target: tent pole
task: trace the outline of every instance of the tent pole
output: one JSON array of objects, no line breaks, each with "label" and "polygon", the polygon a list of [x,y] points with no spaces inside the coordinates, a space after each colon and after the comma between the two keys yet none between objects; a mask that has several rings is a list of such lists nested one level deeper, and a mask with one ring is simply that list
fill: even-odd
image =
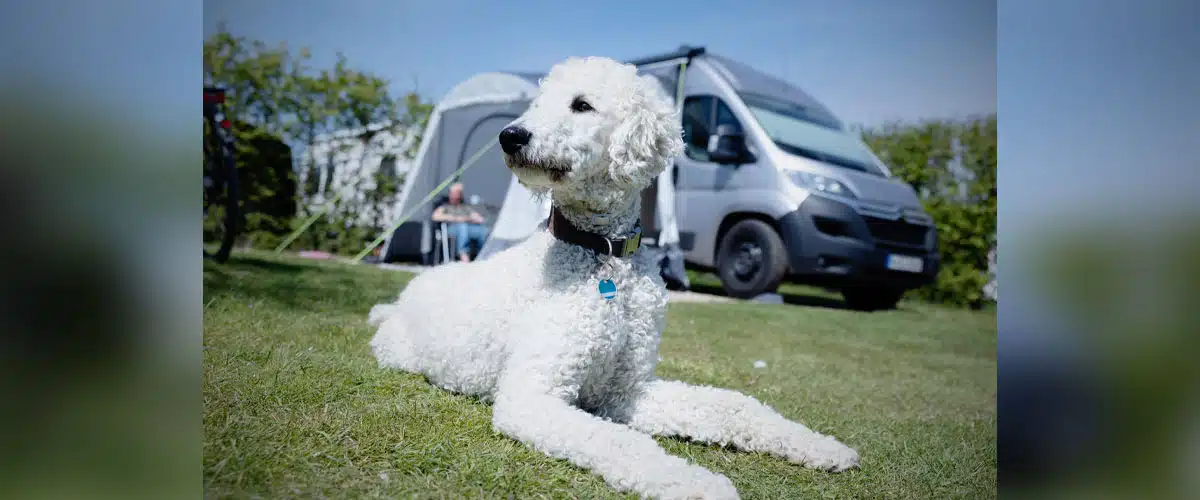
[{"label": "tent pole", "polygon": [[690,60],[685,60],[680,63],[679,75],[677,87],[676,102],[678,111],[682,112],[683,107],[684,91],[684,84],[686,76],[686,71],[689,61]]},{"label": "tent pole", "polygon": [[393,225],[365,247],[361,252],[352,258],[353,262],[361,261],[373,249],[381,243],[401,225],[414,215],[416,211],[432,200],[435,196],[445,189],[462,173],[471,166],[489,150],[499,142],[497,141],[490,141],[488,145],[480,149],[457,170],[445,179],[436,187],[426,195],[424,199],[410,209],[408,213],[402,215]]},{"label": "tent pole", "polygon": [[296,229],[277,246],[274,250],[274,254],[280,254],[285,249],[319,218],[333,208],[343,195],[340,192]]}]

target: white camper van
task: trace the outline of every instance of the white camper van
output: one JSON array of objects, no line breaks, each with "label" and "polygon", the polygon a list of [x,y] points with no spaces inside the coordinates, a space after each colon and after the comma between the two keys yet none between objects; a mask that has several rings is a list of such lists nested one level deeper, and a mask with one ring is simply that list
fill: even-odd
[{"label": "white camper van", "polygon": [[904,291],[933,282],[939,267],[935,228],[912,187],[894,177],[863,141],[823,105],[798,88],[732,60],[706,53],[703,48],[682,48],[676,53],[635,61],[646,72],[658,75],[670,89],[677,83],[679,58],[690,59],[684,80],[682,112],[686,151],[675,163],[674,182],[680,245],[689,264],[715,270],[730,296],[749,297],[773,290],[785,279],[840,289],[851,306],[868,309],[891,308]]}]

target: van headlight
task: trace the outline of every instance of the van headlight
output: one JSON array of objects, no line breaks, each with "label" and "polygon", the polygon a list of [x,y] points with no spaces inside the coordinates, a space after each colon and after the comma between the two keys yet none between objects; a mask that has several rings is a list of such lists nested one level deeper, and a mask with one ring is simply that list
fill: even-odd
[{"label": "van headlight", "polygon": [[807,189],[845,198],[856,198],[853,192],[845,185],[839,181],[822,175],[807,172],[797,171],[789,171],[788,175],[792,182],[798,186]]}]

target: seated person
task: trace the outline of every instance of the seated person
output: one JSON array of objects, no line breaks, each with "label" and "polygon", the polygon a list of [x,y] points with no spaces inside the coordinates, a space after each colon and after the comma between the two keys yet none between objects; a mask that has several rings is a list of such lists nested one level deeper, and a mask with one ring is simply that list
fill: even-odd
[{"label": "seated person", "polygon": [[482,248],[487,236],[487,229],[483,224],[486,220],[474,207],[463,203],[463,184],[455,183],[449,187],[449,201],[435,209],[432,216],[432,221],[447,223],[449,234],[454,236],[459,260],[463,262],[470,262],[470,246],[473,242],[477,248]]}]

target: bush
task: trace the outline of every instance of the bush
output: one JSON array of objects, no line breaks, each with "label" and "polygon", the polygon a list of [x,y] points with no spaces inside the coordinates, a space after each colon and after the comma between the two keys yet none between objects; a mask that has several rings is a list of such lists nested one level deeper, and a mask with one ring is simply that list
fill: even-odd
[{"label": "bush", "polygon": [[911,293],[917,297],[933,302],[978,308],[990,301],[983,291],[990,279],[988,253],[996,248],[997,159],[995,114],[959,122],[931,121],[914,124],[892,124],[863,132],[864,139],[898,178],[912,185],[921,197],[924,207],[934,219],[938,232],[938,248],[943,264],[936,282]]},{"label": "bush", "polygon": [[[234,122],[232,129],[234,133],[236,148],[235,159],[238,175],[243,225],[239,232],[238,245],[259,248],[274,248],[291,229],[292,221],[296,214],[296,181],[292,166],[291,149],[277,136],[245,122]],[[215,211],[206,216],[204,238],[206,242],[216,240],[213,231],[219,224],[217,218],[223,216],[223,212]]]}]

